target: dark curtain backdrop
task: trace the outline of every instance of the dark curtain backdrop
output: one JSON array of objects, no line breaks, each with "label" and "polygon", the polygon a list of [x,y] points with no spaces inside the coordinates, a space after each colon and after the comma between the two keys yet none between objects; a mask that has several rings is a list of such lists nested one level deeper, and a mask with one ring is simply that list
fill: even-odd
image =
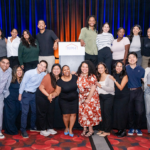
[{"label": "dark curtain backdrop", "polygon": [[[6,37],[10,36],[10,32],[12,28],[18,28],[19,37],[24,29],[29,29],[34,38],[38,32],[37,24],[39,19],[45,20],[48,29],[52,29],[57,35],[60,39],[60,41],[77,41],[78,39],[81,28],[85,26],[86,22],[86,18],[90,15],[95,15],[97,19],[98,24],[97,25],[97,30],[100,32],[103,23],[109,22],[110,26],[110,31],[116,38],[116,32],[119,27],[124,27],[126,31],[126,35],[130,34],[130,30],[133,25],[137,24],[141,25],[143,31],[143,35],[146,36],[147,29],[150,25],[150,0],[0,0],[0,25]],[[58,54],[56,50],[55,55],[58,58]]]}]

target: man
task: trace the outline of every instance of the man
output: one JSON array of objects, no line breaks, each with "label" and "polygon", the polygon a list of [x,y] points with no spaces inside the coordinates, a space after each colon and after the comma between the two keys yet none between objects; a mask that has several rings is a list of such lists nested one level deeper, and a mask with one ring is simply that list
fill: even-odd
[{"label": "man", "polygon": [[8,66],[10,66],[9,59],[5,57],[1,59],[0,64],[0,139],[6,138],[5,137],[2,133],[1,131],[2,129],[3,114],[4,98],[6,98],[9,94],[9,88],[12,78],[12,71],[10,67]]},{"label": "man", "polygon": [[39,86],[42,80],[46,74],[45,72],[47,68],[47,62],[45,60],[41,60],[39,64],[38,63],[37,68],[30,70],[26,72],[21,83],[19,91],[19,95],[18,100],[21,101],[22,106],[21,123],[21,134],[24,138],[28,138],[28,135],[26,131],[27,121],[27,117],[29,109],[29,104],[31,108],[31,131],[35,131],[36,130],[35,126],[36,116],[36,109],[35,94],[36,90]]},{"label": "man", "polygon": [[[128,60],[129,64],[130,65],[126,66],[126,69],[128,77],[128,87],[130,90],[129,110],[129,128],[128,135],[133,135],[134,132],[136,132],[138,136],[142,136],[141,127],[142,120],[142,116],[144,109],[144,95],[143,91],[141,87],[142,87],[141,79],[144,80],[144,78],[145,70],[140,66],[139,66],[136,64],[138,59],[137,58],[137,54],[134,52],[132,52],[128,54]],[[135,113],[136,115],[136,122],[135,119]]]},{"label": "man", "polygon": [[86,27],[82,28],[81,31],[79,38],[79,40],[81,44],[81,46],[85,46],[85,60],[90,60],[96,67],[97,63],[98,55],[98,51],[96,43],[97,32],[96,27],[96,20],[95,16],[92,15],[88,17],[87,21],[86,25],[87,23]]},{"label": "man", "polygon": [[39,57],[39,61],[44,60],[48,62],[48,67],[47,71],[50,72],[51,70],[52,65],[55,63],[54,50],[58,49],[57,48],[57,45],[59,41],[58,37],[55,34],[52,30],[50,30],[46,29],[45,21],[43,20],[39,20],[38,23],[38,27],[40,31],[37,35],[36,37],[39,44],[40,50]]}]

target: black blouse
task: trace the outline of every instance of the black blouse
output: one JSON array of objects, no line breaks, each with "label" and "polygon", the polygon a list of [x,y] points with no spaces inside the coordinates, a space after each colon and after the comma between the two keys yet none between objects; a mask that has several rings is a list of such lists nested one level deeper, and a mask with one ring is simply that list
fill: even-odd
[{"label": "black blouse", "polygon": [[142,48],[141,46],[142,54],[144,56],[150,57],[150,39],[148,37],[144,37],[143,39]]}]

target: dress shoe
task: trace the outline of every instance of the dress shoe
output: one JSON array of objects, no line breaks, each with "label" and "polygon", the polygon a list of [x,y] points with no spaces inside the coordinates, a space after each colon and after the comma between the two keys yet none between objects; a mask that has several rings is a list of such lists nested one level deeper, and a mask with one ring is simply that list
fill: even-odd
[{"label": "dress shoe", "polygon": [[127,135],[126,132],[126,130],[122,130],[122,132],[121,133],[116,136],[118,137],[123,137]]}]

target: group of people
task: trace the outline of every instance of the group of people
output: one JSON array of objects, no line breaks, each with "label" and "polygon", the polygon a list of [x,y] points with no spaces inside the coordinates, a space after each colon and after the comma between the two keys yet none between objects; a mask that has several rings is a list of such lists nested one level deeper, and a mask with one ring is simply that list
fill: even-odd
[{"label": "group of people", "polygon": [[[0,30],[0,131],[2,130],[2,122],[4,126],[5,133],[13,135],[18,134],[18,130],[16,126],[16,121],[19,113],[21,110],[21,134],[24,138],[28,138],[28,134],[26,131],[29,108],[31,108],[30,130],[35,131],[40,130],[41,135],[46,136],[53,135],[58,132],[53,129],[54,113],[54,108],[55,98],[59,96],[59,103],[65,127],[64,134],[73,137],[73,129],[78,113],[78,122],[83,128],[82,136],[90,137],[94,134],[93,126],[98,126],[99,129],[98,136],[105,136],[110,135],[112,128],[118,129],[118,132],[114,134],[121,138],[126,135],[127,122],[129,122],[129,128],[128,135],[132,135],[136,132],[138,136],[142,136],[141,126],[144,109],[144,98],[145,102],[148,133],[150,133],[150,110],[149,106],[150,80],[150,27],[147,31],[148,37],[141,37],[141,27],[137,24],[131,29],[131,33],[128,37],[124,37],[125,32],[124,28],[120,27],[117,32],[118,38],[114,40],[113,35],[109,32],[110,28],[108,22],[103,25],[102,30],[99,35],[96,29],[96,21],[95,16],[88,16],[86,27],[82,28],[79,38],[81,46],[85,46],[85,59],[74,74],[71,74],[69,66],[67,65],[61,67],[60,64],[54,64],[55,59],[53,50],[57,49],[57,45],[59,40],[53,31],[47,29],[44,21],[39,19],[38,26],[40,31],[37,35],[35,40],[28,30],[24,30],[21,39],[17,35],[17,29],[12,29],[11,34],[12,36],[7,39],[3,36],[2,30]],[[0,132],[0,139],[4,138],[4,135]],[[144,84],[144,93],[142,87],[142,81]]]}]

